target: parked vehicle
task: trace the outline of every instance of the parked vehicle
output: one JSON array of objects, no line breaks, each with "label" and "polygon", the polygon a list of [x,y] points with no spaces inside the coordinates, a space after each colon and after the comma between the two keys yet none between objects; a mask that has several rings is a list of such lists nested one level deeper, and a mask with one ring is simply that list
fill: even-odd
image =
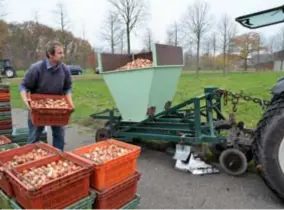
[{"label": "parked vehicle", "polygon": [[79,75],[83,74],[84,70],[79,66],[72,65],[68,65],[68,67],[72,75]]},{"label": "parked vehicle", "polygon": [[16,72],[12,66],[11,63],[10,59],[4,59],[0,60],[0,69],[1,75],[6,76],[8,78],[12,78],[16,77]]}]

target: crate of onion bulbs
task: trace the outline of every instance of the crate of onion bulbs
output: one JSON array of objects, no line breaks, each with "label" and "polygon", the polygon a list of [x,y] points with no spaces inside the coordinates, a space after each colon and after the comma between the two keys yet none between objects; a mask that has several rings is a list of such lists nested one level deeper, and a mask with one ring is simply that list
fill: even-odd
[{"label": "crate of onion bulbs", "polygon": [[34,125],[39,126],[64,126],[68,124],[70,119],[71,114],[73,111],[73,107],[64,95],[59,95],[39,94],[31,94],[27,97],[29,97],[29,102],[31,109],[31,118]]},{"label": "crate of onion bulbs", "polygon": [[16,148],[20,147],[19,145],[15,143],[10,139],[4,135],[1,135],[0,138],[0,152],[8,151],[14,148]]},{"label": "crate of onion bulbs", "polygon": [[97,191],[101,192],[108,189],[113,186],[122,182],[126,179],[132,176],[136,173],[137,169],[137,159],[140,155],[141,149],[139,146],[134,145],[112,139],[107,140],[99,142],[86,146],[73,150],[72,153],[87,163],[92,164],[93,168],[90,183],[91,187]]},{"label": "crate of onion bulbs", "polygon": [[10,139],[4,135],[0,135],[0,146],[12,143],[11,139]]},{"label": "crate of onion bulbs", "polygon": [[60,150],[47,144],[42,142],[37,142],[39,143],[29,144],[21,147],[11,148],[9,150],[1,152],[0,155],[0,189],[4,191],[9,197],[13,197],[15,194],[12,187],[11,183],[8,181],[7,176],[7,170],[11,170],[15,167],[26,164],[28,163],[37,161],[45,157],[57,154],[61,152]]},{"label": "crate of onion bulbs", "polygon": [[16,143],[11,143],[9,144],[0,145],[0,153],[3,152],[11,150],[11,149],[20,147],[21,146]]},{"label": "crate of onion bulbs", "polygon": [[7,172],[8,178],[12,185],[15,193],[15,200],[25,209],[60,209],[65,208],[89,196],[89,184],[92,166],[68,153],[68,152],[61,153],[44,158],[39,161],[32,162],[27,164],[18,166]]}]

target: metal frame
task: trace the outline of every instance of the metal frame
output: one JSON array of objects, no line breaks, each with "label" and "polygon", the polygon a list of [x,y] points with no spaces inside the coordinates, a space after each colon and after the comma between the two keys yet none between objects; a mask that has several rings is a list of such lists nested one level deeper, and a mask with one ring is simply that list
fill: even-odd
[{"label": "metal frame", "polygon": [[[131,122],[122,120],[117,109],[108,109],[91,115],[92,119],[106,120],[108,121],[104,127],[110,131],[112,137],[122,141],[131,140],[137,138],[144,139],[169,141],[170,142],[189,144],[214,143],[226,142],[226,137],[221,135],[214,125],[214,121],[222,121],[227,122],[221,112],[221,100],[222,94],[218,94],[218,88],[212,87],[204,88],[204,94],[193,98],[167,109],[140,122]],[[191,106],[190,109],[186,107]]]},{"label": "metal frame", "polygon": [[273,22],[268,24],[264,24],[259,26],[250,26],[250,18],[256,16],[272,12],[281,11],[282,11],[284,15],[284,5],[277,7],[266,10],[261,11],[245,15],[235,18],[235,21],[242,25],[243,27],[251,29],[256,29],[273,25],[279,24],[284,22],[284,19],[279,21]]}]

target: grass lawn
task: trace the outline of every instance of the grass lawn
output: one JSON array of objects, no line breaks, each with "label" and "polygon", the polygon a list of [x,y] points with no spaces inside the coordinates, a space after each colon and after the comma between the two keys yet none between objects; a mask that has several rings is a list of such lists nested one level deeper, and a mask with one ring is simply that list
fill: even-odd
[{"label": "grass lawn", "polygon": [[[178,87],[173,103],[176,104],[184,101],[203,92],[203,88],[207,86],[215,86],[227,89],[236,92],[243,90],[244,93],[255,97],[260,97],[264,99],[270,99],[270,94],[269,90],[284,73],[279,72],[264,72],[260,73],[231,73],[224,78],[221,73],[202,73],[199,78],[195,78],[195,75],[186,73],[182,74],[179,82]],[[101,77],[96,75],[87,74],[80,76],[74,76],[74,102],[77,110],[73,113],[72,117],[74,121],[79,123],[86,122],[90,114],[115,106],[115,104],[107,87]],[[246,122],[249,127],[254,126],[259,119],[263,111],[259,106],[251,102],[247,103],[243,101],[240,101],[240,105],[238,106],[237,119]],[[18,85],[21,80],[19,77],[15,79],[11,80],[10,79],[12,96],[12,106],[15,108],[22,108],[24,107],[17,89]],[[230,102],[227,107],[231,109]]]}]

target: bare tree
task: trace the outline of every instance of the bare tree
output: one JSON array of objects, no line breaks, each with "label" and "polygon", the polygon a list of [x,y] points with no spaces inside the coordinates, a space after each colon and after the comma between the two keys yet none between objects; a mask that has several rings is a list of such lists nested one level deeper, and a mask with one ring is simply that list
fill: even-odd
[{"label": "bare tree", "polygon": [[5,18],[8,14],[6,11],[5,4],[6,3],[5,0],[0,0],[0,20],[4,20]]},{"label": "bare tree", "polygon": [[109,1],[112,6],[114,10],[118,15],[119,20],[125,25],[126,34],[127,40],[128,53],[132,52],[131,51],[131,43],[130,36],[133,31],[138,25],[142,23],[142,22],[146,16],[146,4],[145,6],[144,0],[109,0]]},{"label": "bare tree", "polygon": [[232,41],[235,36],[236,36],[238,32],[237,28],[237,24],[235,22],[231,22],[231,26],[228,34],[228,51],[227,49],[228,54],[229,54],[235,51],[233,43],[233,41]]},{"label": "bare tree", "polygon": [[151,47],[153,42],[153,36],[152,32],[150,28],[147,28],[146,31],[145,36],[143,41],[144,41],[145,48],[150,52],[151,51]]},{"label": "bare tree", "polygon": [[[277,42],[276,47],[277,45],[276,50],[279,51],[283,51],[284,53],[284,27],[282,27],[277,35]],[[280,67],[281,71],[283,69],[284,61],[284,60],[283,56],[279,56],[282,58],[280,58],[281,62]]]},{"label": "bare tree", "polygon": [[217,44],[218,44],[217,41],[217,37],[216,32],[213,32],[210,37],[211,37],[210,40],[210,42],[212,47],[213,55],[213,68],[215,71],[216,67],[216,58]]},{"label": "bare tree", "polygon": [[117,18],[117,13],[110,11],[109,12],[107,15],[103,24],[101,35],[102,35],[102,39],[107,42],[107,44],[110,48],[112,53],[116,52],[115,51],[115,49],[120,40],[121,30],[121,25],[118,19]]},{"label": "bare tree", "polygon": [[55,12],[58,16],[59,14],[59,20],[58,18],[56,22],[60,25],[60,27],[62,32],[65,32],[69,27],[69,23],[70,23],[67,17],[67,14],[65,6],[63,3],[58,3],[57,6],[57,10]]},{"label": "bare tree", "polygon": [[84,22],[82,25],[82,38],[85,42],[86,38],[86,28]]},{"label": "bare tree", "polygon": [[233,23],[232,21],[230,29],[228,33],[228,45],[227,52],[226,63],[229,64],[232,56],[231,56],[233,52],[236,52],[236,48],[235,48],[233,40],[235,36],[236,36],[238,31],[237,30],[237,25],[234,21]]},{"label": "bare tree", "polygon": [[120,52],[122,54],[124,52],[125,40],[125,31],[121,31],[119,41],[119,46],[118,44]]},{"label": "bare tree", "polygon": [[30,53],[30,59],[33,60],[34,60],[38,59],[41,51],[40,46],[41,36],[43,32],[41,31],[42,27],[39,22],[39,13],[38,11],[34,11],[33,14],[35,23],[33,27],[31,27],[32,32],[31,34],[32,38],[30,44],[30,46],[32,50]]},{"label": "bare tree", "polygon": [[[262,34],[258,33],[257,40],[257,44],[256,49],[257,47],[256,52],[257,57],[256,64],[256,70],[259,70],[260,58],[260,54],[263,49],[264,44],[265,46],[264,40]],[[267,49],[268,48],[264,49],[267,50]]]},{"label": "bare tree", "polygon": [[7,12],[5,10],[5,0],[0,0],[0,32],[0,53],[1,59],[5,54],[9,54],[7,52],[9,48],[8,39],[8,25],[4,20],[7,14]]},{"label": "bare tree", "polygon": [[275,36],[271,36],[267,38],[266,42],[268,46],[268,53],[272,55],[274,54],[275,50],[276,37]]},{"label": "bare tree", "polygon": [[220,33],[221,37],[221,42],[223,57],[223,74],[226,75],[228,62],[228,51],[230,50],[231,42],[231,38],[234,36],[235,32],[235,26],[230,17],[225,12],[221,18],[219,24]]},{"label": "bare tree", "polygon": [[201,42],[204,36],[208,31],[210,26],[209,18],[209,6],[207,2],[196,1],[194,4],[189,6],[184,19],[184,26],[185,30],[187,30],[189,34],[192,34],[197,47],[196,72],[197,76],[199,76],[199,72],[200,66],[199,68],[200,46]]},{"label": "bare tree", "polygon": [[176,46],[181,45],[182,40],[184,37],[182,33],[181,26],[179,23],[175,22],[172,24],[171,24],[167,30],[167,42],[168,44]]},{"label": "bare tree", "polygon": [[64,52],[66,55],[68,43],[67,37],[67,30],[69,29],[70,25],[70,20],[68,20],[67,13],[65,7],[66,6],[62,3],[58,3],[57,6],[56,10],[54,12],[56,16],[56,23],[59,24],[61,32],[61,36],[60,40],[63,44],[64,48]]},{"label": "bare tree", "polygon": [[204,49],[204,53],[203,54],[208,57],[210,57],[212,47],[211,49],[211,41],[209,37],[205,39],[204,42],[204,47],[203,45]]},{"label": "bare tree", "polygon": [[221,17],[220,26],[220,31],[222,43],[223,61],[223,74],[226,75],[226,60],[227,54],[228,40],[228,36],[230,24],[230,20],[227,14],[225,14]]},{"label": "bare tree", "polygon": [[36,24],[40,23],[39,22],[39,13],[36,9],[33,13],[34,18],[33,18]]},{"label": "bare tree", "polygon": [[276,50],[277,42],[277,36],[273,35],[275,36],[271,36],[266,39],[266,44],[268,47],[268,49],[267,50],[270,55],[271,55],[272,59],[274,59],[274,54]]}]

